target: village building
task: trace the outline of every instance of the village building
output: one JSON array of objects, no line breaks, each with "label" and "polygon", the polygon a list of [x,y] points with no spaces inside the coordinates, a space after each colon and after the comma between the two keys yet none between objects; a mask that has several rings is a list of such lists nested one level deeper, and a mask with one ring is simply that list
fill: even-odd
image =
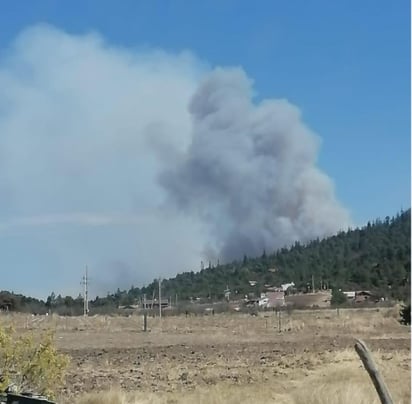
[{"label": "village building", "polygon": [[354,300],[356,296],[356,292],[354,291],[343,291],[342,293],[345,295],[348,300]]},{"label": "village building", "polygon": [[375,296],[369,291],[357,291],[354,299],[355,303],[361,303],[373,300],[376,300]]},{"label": "village building", "polygon": [[[150,300],[152,299],[142,300],[141,307],[143,309],[154,309],[159,308],[159,303],[158,299]],[[162,299],[161,302],[161,307],[163,308],[167,308],[171,305],[169,303],[169,299]]]}]

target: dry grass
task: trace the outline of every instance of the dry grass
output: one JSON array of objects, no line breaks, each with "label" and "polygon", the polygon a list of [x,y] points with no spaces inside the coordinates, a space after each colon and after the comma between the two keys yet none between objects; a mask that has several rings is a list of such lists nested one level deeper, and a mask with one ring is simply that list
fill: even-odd
[{"label": "dry grass", "polygon": [[[359,404],[364,403],[379,403],[378,396],[368,375],[354,350],[345,350],[335,353],[329,353],[329,364],[313,373],[309,378],[305,379],[298,389],[292,394],[295,403],[343,403]],[[391,392],[395,403],[410,403],[411,396],[410,387],[410,352],[403,352],[383,353],[375,350],[373,357]]]},{"label": "dry grass", "polygon": [[[261,313],[256,318],[246,314],[223,314],[208,316],[149,318],[148,321],[150,332],[142,333],[142,316],[120,317],[102,316],[70,318],[55,316],[2,315],[0,319],[2,324],[12,324],[21,333],[49,329],[55,329],[58,346],[74,357],[68,389],[61,397],[61,402],[87,404],[184,403],[263,403],[274,402],[283,404],[318,403],[379,403],[371,382],[353,348],[353,338],[361,338],[366,340],[397,404],[410,403],[410,349],[406,349],[405,341],[410,340],[410,328],[398,324],[399,307],[391,308],[296,311],[282,314],[280,330],[278,318],[274,312]],[[90,394],[80,395],[81,391],[90,391]],[[182,379],[185,374],[188,382]]]},{"label": "dry grass", "polygon": [[[320,328],[323,334],[337,331],[350,334],[366,332],[370,334],[381,333],[382,328],[392,329],[398,327],[399,307],[389,308],[349,309],[334,310],[330,309],[320,310],[296,310],[290,313],[283,312],[281,322],[282,331],[294,331],[298,332],[305,329],[309,332]],[[256,318],[247,314],[238,314],[226,313],[213,316],[193,316],[186,318],[185,316],[165,317],[161,320],[157,317],[148,319],[149,328],[152,334],[201,334],[205,332],[209,334],[223,333],[226,337],[228,332],[234,335],[238,334],[252,337],[261,336],[265,329],[277,329],[279,324],[278,317],[275,312],[261,312]],[[17,313],[13,314],[0,315],[1,325],[12,325],[19,330],[41,330],[52,329],[57,332],[90,331],[108,331],[112,333],[129,331],[134,332],[142,330],[143,320],[141,315],[135,315],[128,317],[116,316],[66,317],[56,315],[46,316],[34,316]]]},{"label": "dry grass", "polygon": [[[282,403],[279,399],[280,395],[273,392],[268,388],[262,389],[262,386],[250,385],[252,386],[241,386],[237,387],[224,383],[211,387],[208,389],[200,388],[196,390],[183,393],[169,393],[165,394],[143,393],[127,393],[123,392],[119,389],[114,388],[105,392],[94,394],[87,394],[78,401],[79,404],[177,404],[191,404],[195,403],[202,404],[218,404],[225,403],[229,404],[248,403],[254,402],[257,403],[264,403],[273,402]],[[286,404],[287,400],[282,402]]]},{"label": "dry grass", "polygon": [[[127,393],[115,388],[108,391],[85,395],[79,400],[79,404],[188,404],[192,403],[207,404],[220,404],[224,403],[233,404],[252,402],[256,404],[272,402],[283,404],[326,404],[330,403],[343,404],[376,404],[380,402],[371,382],[354,351],[345,350],[334,354],[329,354],[322,366],[304,376],[300,374],[296,375],[290,374],[288,380],[282,379],[264,383],[239,386],[223,383],[207,388],[199,388],[193,391],[165,393],[141,393],[137,392]],[[396,352],[391,355],[375,352],[374,356],[383,375],[391,391],[396,404],[406,404],[411,402],[409,355],[402,353]]]},{"label": "dry grass", "polygon": [[[291,395],[292,403],[324,404],[329,403],[345,404],[349,403],[353,404],[380,403],[378,396],[366,372],[357,360],[350,360],[346,362],[339,362],[327,367],[322,371],[305,380]],[[410,371],[408,370],[399,368],[400,363],[395,360],[388,366],[383,366],[380,362],[380,370],[383,374],[395,403],[403,404],[410,403],[411,399],[410,386]]]}]

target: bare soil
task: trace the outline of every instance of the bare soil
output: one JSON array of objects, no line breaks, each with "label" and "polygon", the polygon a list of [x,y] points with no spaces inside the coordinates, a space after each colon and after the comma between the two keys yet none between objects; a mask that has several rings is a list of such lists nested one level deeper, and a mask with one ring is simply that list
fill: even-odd
[{"label": "bare soil", "polygon": [[[126,391],[147,390],[152,392],[161,391],[168,392],[195,388],[199,386],[212,385],[225,381],[235,384],[256,383],[266,382],[275,376],[288,378],[292,370],[310,371],[327,362],[336,350],[353,349],[355,339],[337,336],[303,340],[299,343],[284,341],[278,341],[258,343],[204,344],[185,344],[131,348],[82,349],[66,351],[71,355],[73,363],[69,376],[69,383],[62,395],[77,395],[78,393],[105,389],[110,386],[119,386]],[[409,339],[375,339],[365,341],[371,349],[387,353],[409,349]],[[403,366],[410,366],[406,361]]]},{"label": "bare soil", "polygon": [[[328,310],[293,312],[289,315],[284,313],[280,323],[276,313],[263,313],[256,317],[244,314],[224,314],[213,316],[149,318],[149,332],[142,332],[143,321],[141,316],[121,317],[68,318],[56,317],[20,320],[21,332],[42,330],[52,328],[56,330],[56,341],[60,351],[72,357],[66,384],[59,393],[59,402],[74,402],[86,392],[100,392],[116,386],[127,392],[141,392],[165,394],[192,391],[222,384],[236,386],[253,385],[257,386],[282,385],[293,382],[299,383],[315,372],[328,372],[331,364],[342,362],[341,352],[354,351],[355,338],[361,338],[380,360],[391,361],[407,375],[410,370],[410,328],[400,325],[396,319],[396,310],[383,309],[379,310],[343,310],[339,312]],[[410,398],[410,387],[402,395]]]}]

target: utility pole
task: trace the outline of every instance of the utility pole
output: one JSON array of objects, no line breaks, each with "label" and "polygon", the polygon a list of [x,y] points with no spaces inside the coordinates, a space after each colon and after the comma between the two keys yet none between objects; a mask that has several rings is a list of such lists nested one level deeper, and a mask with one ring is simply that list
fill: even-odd
[{"label": "utility pole", "polygon": [[312,293],[315,293],[315,285],[314,280],[314,276],[312,273]]},{"label": "utility pole", "polygon": [[230,290],[228,286],[227,284],[226,289],[224,292],[224,295],[228,302],[229,302],[230,298]]},{"label": "utility pole", "polygon": [[83,299],[84,297],[84,316],[87,316],[89,311],[88,304],[88,281],[89,283],[88,274],[88,269],[86,265],[85,274],[82,279],[82,283],[84,288]]},{"label": "utility pole", "polygon": [[159,277],[159,282],[158,280],[159,288],[159,317],[161,320],[162,315],[161,298],[161,277]]},{"label": "utility pole", "polygon": [[154,307],[155,291],[155,285],[153,288],[153,289],[152,301],[151,306],[152,311]]}]

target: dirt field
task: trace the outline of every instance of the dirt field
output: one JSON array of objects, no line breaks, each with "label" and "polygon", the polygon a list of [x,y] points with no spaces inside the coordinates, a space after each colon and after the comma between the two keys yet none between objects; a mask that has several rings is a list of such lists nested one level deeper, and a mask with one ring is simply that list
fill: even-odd
[{"label": "dirt field", "polygon": [[59,394],[59,403],[245,403],[251,402],[304,403],[368,403],[379,402],[370,380],[354,350],[354,338],[362,338],[372,350],[396,403],[410,403],[410,328],[397,323],[397,309],[381,309],[297,311],[290,314],[283,313],[280,326],[276,313],[262,313],[256,317],[245,314],[223,314],[212,316],[152,318],[148,318],[149,332],[142,332],[143,320],[141,316],[121,317],[98,317],[80,318],[9,316],[2,318],[3,323],[11,322],[22,332],[35,331],[52,328],[56,330],[56,341],[60,350],[69,354],[72,358],[66,385]]}]

